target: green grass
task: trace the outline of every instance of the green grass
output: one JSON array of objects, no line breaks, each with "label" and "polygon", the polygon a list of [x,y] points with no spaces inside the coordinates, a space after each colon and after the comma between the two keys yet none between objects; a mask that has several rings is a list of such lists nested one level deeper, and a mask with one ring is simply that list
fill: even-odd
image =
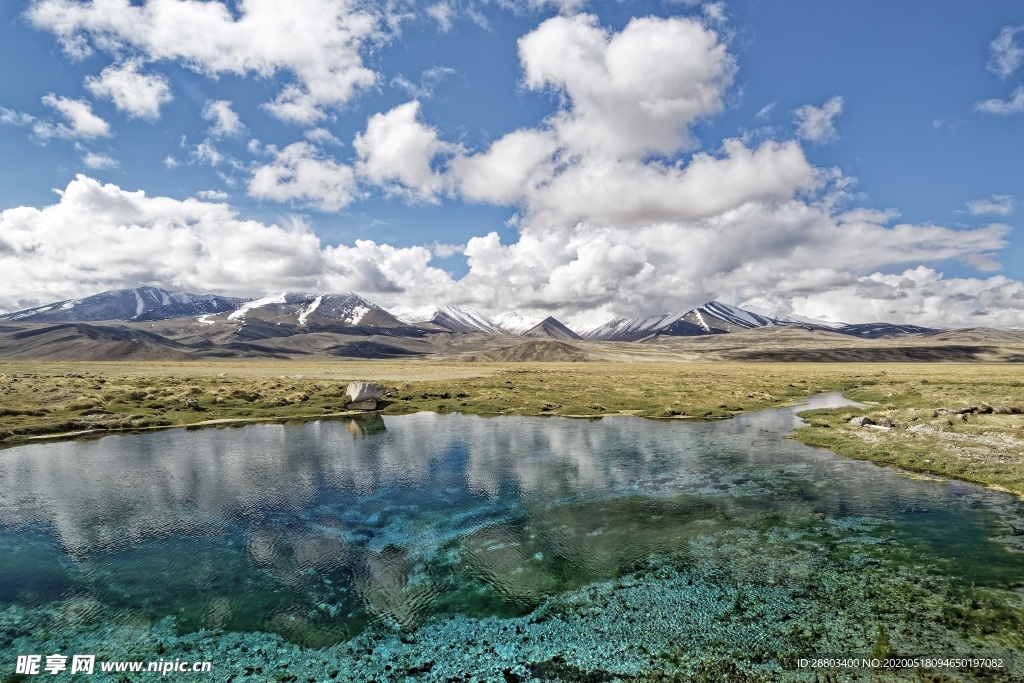
[{"label": "green grass", "polygon": [[[623,414],[669,419],[712,419],[794,403],[820,391],[841,390],[851,399],[871,404],[863,408],[814,411],[806,414],[812,425],[797,431],[798,440],[846,455],[908,470],[974,481],[1024,495],[1024,415],[1016,414],[1024,405],[1024,371],[1015,364],[909,364],[565,363],[344,362],[250,361],[171,364],[0,362],[0,444],[16,444],[41,435],[64,435],[87,431],[125,431],[229,420],[309,420],[344,412],[346,387],[349,380],[377,380],[387,384],[388,394],[380,407],[386,416],[425,411],[494,415],[552,415],[590,418]],[[889,431],[852,428],[848,419],[861,414],[900,425]],[[963,419],[957,412],[973,406],[981,409]],[[199,401],[199,411],[185,407],[188,399]],[[928,430],[907,430],[923,424]]]}]

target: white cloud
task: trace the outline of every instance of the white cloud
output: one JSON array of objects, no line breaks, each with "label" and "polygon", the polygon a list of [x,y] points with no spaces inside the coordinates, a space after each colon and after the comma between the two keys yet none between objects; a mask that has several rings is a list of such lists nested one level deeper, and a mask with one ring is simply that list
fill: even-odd
[{"label": "white cloud", "polygon": [[167,169],[172,169],[180,165],[180,163],[173,155],[168,155],[162,162]]},{"label": "white cloud", "polygon": [[437,130],[419,121],[420,102],[412,101],[394,108],[386,113],[375,114],[369,118],[364,132],[356,135],[353,145],[358,155],[356,169],[360,175],[371,182],[408,197],[426,201],[436,201],[437,194],[443,190],[444,176],[433,169],[431,164],[435,157],[454,151],[455,147],[440,140]]},{"label": "white cloud", "polygon": [[460,155],[450,161],[451,175],[463,197],[471,200],[500,204],[516,204],[534,192],[554,175],[554,157],[558,149],[557,137],[550,131],[525,129],[508,134],[492,144],[487,151],[472,156]]},{"label": "white cloud", "polygon": [[202,114],[203,119],[211,123],[209,134],[214,137],[220,137],[238,135],[246,128],[241,122],[238,115],[231,107],[232,102],[223,100],[208,100],[205,105]]},{"label": "white cloud", "polygon": [[716,1],[714,2],[708,2],[702,6],[702,12],[709,21],[714,24],[723,24],[727,19],[725,12],[725,3],[722,1]]},{"label": "white cloud", "polygon": [[130,117],[153,119],[159,118],[161,106],[173,99],[167,80],[161,75],[140,73],[141,59],[131,59],[118,64],[109,66],[102,70],[99,77],[87,77],[85,86],[96,96],[112,100],[115,106]]},{"label": "white cloud", "polygon": [[544,9],[548,7],[554,7],[563,14],[572,14],[577,12],[587,5],[587,0],[529,0],[528,5],[534,9]]},{"label": "white cloud", "polygon": [[230,196],[227,192],[215,190],[203,190],[196,193],[197,197],[202,200],[219,201],[227,200]]},{"label": "white cloud", "polygon": [[1024,321],[1024,283],[1001,276],[985,278],[944,278],[941,272],[922,266],[894,274],[875,273],[853,279],[844,284],[794,298],[792,302],[794,313],[808,317],[828,315],[834,320],[852,322],[895,321],[926,326],[970,327],[974,326],[1003,327],[1021,326]]},{"label": "white cloud", "polygon": [[433,96],[434,91],[443,79],[457,72],[453,68],[436,66],[423,71],[420,75],[419,82],[415,84],[403,75],[399,74],[393,78],[390,84],[403,90],[411,97],[417,99],[428,99]]},{"label": "white cloud", "polygon": [[57,123],[37,121],[33,127],[33,131],[40,139],[59,138],[73,138],[90,139],[100,137],[109,137],[111,133],[109,124],[104,120],[93,113],[90,103],[83,99],[72,99],[50,93],[42,98],[43,104],[54,109],[65,119],[66,123]]},{"label": "white cloud", "polygon": [[[344,144],[341,140],[334,136],[331,132],[324,128],[316,128],[305,131],[303,135],[309,141],[319,145],[333,145],[340,146]],[[250,147],[251,153],[258,153],[259,149],[259,141],[250,141],[250,146],[252,142],[256,142],[256,145]]]},{"label": "white cloud", "polygon": [[1007,216],[1013,214],[1015,207],[1015,203],[1014,198],[1010,195],[993,195],[988,198],[975,200],[967,202],[968,210],[970,214],[974,215],[995,214],[993,215]]},{"label": "white cloud", "polygon": [[755,117],[762,120],[768,118],[776,106],[777,102],[771,102],[763,107],[756,113]]},{"label": "white cloud", "polygon": [[353,169],[325,156],[317,147],[304,141],[290,145],[281,150],[272,149],[274,156],[272,163],[255,168],[248,185],[248,194],[254,198],[294,203],[326,211],[338,211],[353,201],[356,195],[356,181]]},{"label": "white cloud", "polygon": [[[54,207],[9,209],[0,220],[0,286],[0,305],[21,305],[113,287],[153,282],[175,287],[252,294],[272,289],[360,290],[382,305],[467,304],[494,313],[512,309],[556,315],[573,323],[682,310],[712,298],[735,302],[772,299],[797,314],[855,321],[879,319],[927,324],[1024,324],[1022,283],[1000,276],[946,279],[935,269],[953,260],[981,270],[994,270],[1010,228],[998,223],[970,229],[898,222],[896,212],[845,208],[850,180],[835,170],[813,167],[797,140],[769,140],[756,144],[733,139],[691,156],[676,156],[693,144],[690,127],[718,110],[736,65],[718,35],[694,19],[635,19],[617,34],[598,25],[593,17],[555,17],[519,42],[526,87],[552,89],[562,97],[555,112],[538,126],[509,132],[482,149],[470,151],[443,140],[439,131],[423,121],[420,102],[413,101],[371,117],[354,142],[354,169],[307,141],[280,148],[254,143],[251,151],[270,156],[249,172],[250,196],[330,211],[340,211],[358,196],[358,182],[371,183],[415,200],[432,201],[444,195],[514,207],[517,237],[504,245],[496,232],[472,238],[464,246],[440,245],[400,248],[368,241],[325,247],[300,220],[282,228],[239,219],[219,195],[203,194],[216,202],[149,197],[79,177]],[[469,272],[459,280],[429,265],[432,259],[463,253]],[[218,150],[205,140],[208,164]],[[60,241],[66,230],[74,236],[69,246]],[[318,142],[328,142],[323,133],[308,134]]]},{"label": "white cloud", "polygon": [[693,145],[688,127],[701,118],[720,111],[725,88],[732,82],[736,62],[714,32],[692,18],[633,18],[620,33],[613,34],[598,25],[594,15],[551,18],[519,40],[519,52],[524,71],[524,84],[531,89],[550,88],[566,96],[568,106],[553,117],[552,124],[564,144],[579,153],[619,156],[643,156],[650,153],[669,154]]},{"label": "white cloud", "polygon": [[1007,26],[1002,28],[998,36],[990,45],[991,57],[987,68],[1001,78],[1005,79],[1017,69],[1024,61],[1024,47],[1017,43],[1016,36],[1024,27],[1014,26]]},{"label": "white cloud", "polygon": [[811,105],[804,105],[793,112],[798,126],[797,133],[800,138],[814,142],[828,142],[836,139],[838,135],[833,122],[836,116],[842,113],[844,103],[842,97],[836,96],[831,98],[821,107],[815,107]]},{"label": "white cloud", "polygon": [[207,164],[213,167],[217,166],[224,162],[226,157],[219,151],[210,139],[207,139],[197,145],[189,154],[190,161],[194,163]]},{"label": "white cloud", "polygon": [[1024,111],[1024,86],[1018,86],[1013,92],[1009,100],[993,99],[986,100],[976,103],[975,108],[979,112],[1002,115],[1011,115]]},{"label": "white cloud", "polygon": [[54,32],[68,54],[79,59],[96,49],[115,54],[133,50],[147,61],[172,60],[213,78],[224,73],[269,77],[279,72],[290,72],[296,80],[284,87],[266,108],[280,119],[308,124],[324,117],[324,108],[339,106],[350,100],[357,91],[370,86],[377,80],[374,72],[363,64],[360,52],[365,42],[382,36],[379,17],[354,0],[293,0],[287,3],[251,0],[237,4],[237,17],[224,1],[199,2],[192,0],[147,0],[139,4],[128,0],[100,0],[84,3],[73,0],[34,0],[25,14],[34,26]]},{"label": "white cloud", "polygon": [[426,14],[437,23],[439,30],[443,33],[448,32],[451,28],[456,12],[455,8],[448,2],[439,2],[425,8]]},{"label": "white cloud", "polygon": [[25,126],[32,125],[36,118],[26,113],[20,112],[4,107],[0,107],[0,123],[18,126]]},{"label": "white cloud", "polygon": [[151,284],[172,289],[251,296],[272,290],[360,291],[369,295],[422,286],[435,293],[444,291],[451,281],[447,274],[428,265],[432,253],[425,247],[396,248],[360,240],[353,246],[327,246],[299,219],[281,226],[240,219],[226,203],[149,196],[79,176],[62,191],[58,203],[41,208],[19,207],[0,212],[0,307],[8,310],[119,287]]},{"label": "white cloud", "polygon": [[118,166],[119,162],[111,157],[100,153],[86,152],[82,160],[84,165],[90,169],[99,169],[112,168]]}]

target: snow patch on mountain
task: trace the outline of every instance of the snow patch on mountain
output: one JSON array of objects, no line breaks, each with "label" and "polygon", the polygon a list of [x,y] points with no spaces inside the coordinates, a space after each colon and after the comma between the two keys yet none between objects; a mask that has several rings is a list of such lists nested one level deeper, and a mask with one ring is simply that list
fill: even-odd
[{"label": "snow patch on mountain", "polygon": [[316,297],[312,303],[299,314],[298,321],[300,325],[305,326],[309,315],[315,311],[319,307],[323,300],[323,296],[321,295]]},{"label": "snow patch on mountain", "polygon": [[743,310],[762,316],[773,319],[780,324],[801,325],[807,325],[832,329],[837,329],[843,327],[845,323],[807,317],[791,313],[783,313],[781,309],[777,306],[772,308],[746,304]]},{"label": "snow patch on mountain", "polygon": [[714,301],[705,304],[695,309],[698,315],[707,314],[736,326],[752,329],[758,327],[774,326],[778,324],[774,319],[756,314],[738,307]]},{"label": "snow patch on mountain", "polygon": [[413,325],[429,321],[439,312],[440,308],[430,305],[417,307],[397,306],[387,309],[387,311],[403,322]]},{"label": "snow patch on mountain", "polygon": [[516,311],[512,311],[494,316],[493,321],[504,331],[510,334],[517,335],[521,335],[536,327],[544,321],[544,318],[526,315],[520,313]]},{"label": "snow patch on mountain", "polygon": [[456,305],[445,305],[447,306],[393,307],[388,311],[400,320],[409,324],[430,326],[453,332],[471,333],[478,332],[493,334],[503,334],[504,330],[488,317],[470,308]]},{"label": "snow patch on mountain", "polygon": [[250,301],[246,303],[227,316],[228,320],[239,320],[244,323],[246,314],[253,309],[275,304],[282,304],[286,303],[287,293],[283,292],[281,293]]},{"label": "snow patch on mountain", "polygon": [[685,314],[666,314],[640,319],[617,318],[600,325],[574,330],[585,339],[631,339],[644,337],[668,326],[680,319]]},{"label": "snow patch on mountain", "polygon": [[372,309],[366,306],[355,306],[344,320],[353,325],[359,325],[366,316]]}]

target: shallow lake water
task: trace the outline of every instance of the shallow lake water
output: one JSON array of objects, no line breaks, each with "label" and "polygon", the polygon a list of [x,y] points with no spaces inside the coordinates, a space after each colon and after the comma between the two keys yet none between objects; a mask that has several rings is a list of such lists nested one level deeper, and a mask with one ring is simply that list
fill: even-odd
[{"label": "shallow lake water", "polygon": [[949,669],[950,677],[1000,680],[1018,669],[1024,558],[1013,529],[1023,527],[1024,504],[965,483],[922,480],[804,446],[785,436],[800,425],[798,410],[844,405],[842,397],[826,393],[799,408],[767,411],[715,422],[467,416],[426,413],[397,417],[163,432],[31,445],[0,451],[0,654],[0,681],[13,670],[17,654],[96,653],[98,660],[211,660],[212,669],[195,680],[664,680],[662,674],[717,680],[814,680],[815,671],[800,667],[800,658],[885,656],[988,657],[1004,661],[1004,669]]}]

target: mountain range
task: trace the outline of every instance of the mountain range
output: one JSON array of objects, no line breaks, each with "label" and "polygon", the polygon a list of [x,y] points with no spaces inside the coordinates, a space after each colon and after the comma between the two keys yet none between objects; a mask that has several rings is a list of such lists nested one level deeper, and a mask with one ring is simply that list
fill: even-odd
[{"label": "mountain range", "polygon": [[751,360],[892,361],[949,360],[1024,361],[1024,332],[988,330],[938,330],[888,323],[846,324],[773,314],[713,301],[684,312],[634,319],[621,318],[586,328],[569,326],[553,317],[540,318],[513,311],[491,317],[461,305],[384,308],[355,293],[285,292],[256,299],[167,291],[153,286],[109,291],[80,299],[70,299],[0,315],[0,359],[65,360],[188,360],[192,359],[332,357],[354,359],[413,358],[504,362],[526,360],[574,361],[583,360]]},{"label": "mountain range", "polygon": [[772,317],[714,300],[686,312],[634,319],[618,318],[590,328],[571,328],[552,316],[542,319],[511,312],[491,317],[463,306],[394,307],[390,311],[354,293],[324,293],[286,292],[257,299],[167,291],[153,286],[109,291],[80,299],[60,301],[0,315],[0,321],[24,323],[65,322],[71,323],[116,322],[140,323],[186,319],[208,326],[226,325],[261,328],[278,327],[277,334],[301,332],[336,331],[340,328],[370,328],[394,335],[420,336],[432,332],[463,334],[515,335],[530,338],[627,342],[648,341],[664,337],[684,337],[731,333],[758,328],[796,326],[870,338],[907,334],[928,334],[937,330],[908,325],[886,323],[848,324],[813,320],[794,316]]}]

